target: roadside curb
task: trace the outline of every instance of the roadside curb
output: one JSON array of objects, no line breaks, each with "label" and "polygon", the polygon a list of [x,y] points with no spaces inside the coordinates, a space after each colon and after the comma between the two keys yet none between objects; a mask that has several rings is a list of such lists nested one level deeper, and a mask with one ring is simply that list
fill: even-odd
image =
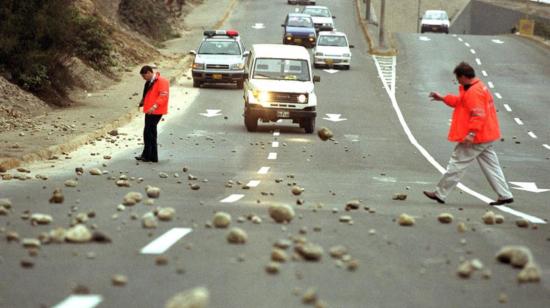
[{"label": "roadside curb", "polygon": [[[28,153],[16,158],[0,158],[0,174],[4,173],[11,169],[17,168],[23,164],[38,161],[47,160],[54,156],[65,152],[69,152],[73,151],[95,139],[105,135],[109,132],[130,123],[135,117],[142,113],[136,110],[127,113],[105,124],[103,128],[79,135],[64,143],[55,145]],[[171,84],[177,80],[177,76],[185,73],[192,60],[191,55],[185,55],[178,64],[183,64],[182,70],[174,69],[170,74],[166,76],[170,81]],[[221,27],[230,16],[232,11],[239,0],[232,0],[228,7],[226,7],[225,12],[222,18],[215,23],[215,28]],[[137,65],[134,68],[141,66]]]},{"label": "roadside curb", "polygon": [[523,38],[534,42],[544,48],[550,49],[550,41],[547,41],[542,38],[538,36],[525,35],[521,34],[517,33],[519,34],[513,34],[511,35],[515,35],[521,38]]},{"label": "roadside curb", "polygon": [[360,26],[369,46],[368,52],[372,55],[387,56],[394,56],[398,54],[398,50],[393,47],[386,49],[380,49],[374,46],[374,39],[370,34],[368,30],[368,25],[362,18],[361,13],[361,9],[360,0],[356,0],[356,14],[357,20]]}]

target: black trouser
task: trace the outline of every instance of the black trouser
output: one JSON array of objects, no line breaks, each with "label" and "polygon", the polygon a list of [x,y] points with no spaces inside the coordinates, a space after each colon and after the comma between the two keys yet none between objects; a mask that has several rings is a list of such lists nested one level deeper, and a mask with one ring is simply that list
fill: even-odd
[{"label": "black trouser", "polygon": [[144,149],[141,157],[145,159],[150,161],[157,162],[158,160],[157,141],[157,124],[161,119],[163,115],[145,114],[145,123],[143,135],[144,145]]}]

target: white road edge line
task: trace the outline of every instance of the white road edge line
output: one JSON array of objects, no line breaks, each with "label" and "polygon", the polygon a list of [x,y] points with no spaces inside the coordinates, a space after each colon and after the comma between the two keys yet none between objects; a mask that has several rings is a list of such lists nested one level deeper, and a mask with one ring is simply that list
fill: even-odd
[{"label": "white road edge line", "polygon": [[275,152],[270,152],[267,159],[270,160],[276,160],[277,158],[277,153]]},{"label": "white road edge line", "polygon": [[232,203],[237,201],[243,198],[245,196],[242,194],[233,194],[219,201],[222,203]]},{"label": "white road edge line", "polygon": [[509,112],[513,112],[512,111],[511,107],[507,104],[503,104],[504,108]]},{"label": "white road edge line", "polygon": [[531,131],[529,131],[528,134],[531,138],[536,139],[537,139],[537,138],[536,134]]},{"label": "white road edge line", "polygon": [[498,99],[502,99],[502,97],[500,93],[496,92],[495,91],[495,95]]},{"label": "white road edge line", "polygon": [[543,148],[544,147],[549,150],[550,150],[550,145],[546,144],[543,144]]},{"label": "white road edge line", "polygon": [[168,231],[153,241],[143,248],[141,249],[140,254],[161,254],[168,250],[168,249],[180,239],[192,231],[192,228],[173,228]]},{"label": "white road edge line", "polygon": [[[388,94],[394,109],[403,129],[412,145],[416,147],[423,156],[442,174],[445,172],[445,168],[440,165],[429,153],[422,145],[420,145],[412,133],[405,120],[400,108],[394,95],[391,95],[391,92],[386,83],[383,83],[385,89]],[[545,221],[537,217],[526,214],[504,206],[494,206],[502,211],[503,211],[516,216],[521,217],[533,223],[546,224]],[[494,200],[474,191],[461,183],[459,183],[457,187],[467,193],[477,198],[486,203],[492,202]],[[381,72],[379,64],[375,56],[373,56],[379,75],[381,75]]]},{"label": "white road edge line", "polygon": [[261,167],[257,173],[260,174],[267,174],[269,172],[270,168],[271,167]]},{"label": "white road edge line", "polygon": [[273,141],[272,144],[273,149],[274,148],[278,148],[279,146],[279,142],[277,141]]},{"label": "white road edge line", "polygon": [[521,119],[516,117],[515,119],[514,117],[515,122],[519,125],[524,125],[524,124],[521,120]]},{"label": "white road edge line", "polygon": [[51,308],[91,308],[95,307],[103,301],[103,297],[100,295],[96,295],[90,294],[92,295],[71,295],[61,302]]}]

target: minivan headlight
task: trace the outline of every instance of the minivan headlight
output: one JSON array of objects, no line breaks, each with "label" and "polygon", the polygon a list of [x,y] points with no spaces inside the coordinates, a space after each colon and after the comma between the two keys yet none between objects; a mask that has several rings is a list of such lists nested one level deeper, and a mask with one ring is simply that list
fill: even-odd
[{"label": "minivan headlight", "polygon": [[204,68],[204,63],[195,63],[197,62],[193,63],[192,68],[194,69],[203,70]]},{"label": "minivan headlight", "polygon": [[270,97],[269,92],[265,91],[258,90],[254,90],[253,94],[256,100],[257,101],[262,104],[268,102]]},{"label": "minivan headlight", "polygon": [[234,63],[236,64],[232,64],[230,67],[231,70],[240,70],[244,69],[244,63]]},{"label": "minivan headlight", "polygon": [[298,102],[301,103],[305,103],[307,102],[307,98],[306,95],[302,94],[298,96]]},{"label": "minivan headlight", "polygon": [[351,57],[351,54],[349,53],[344,53],[343,56],[346,57]]},{"label": "minivan headlight", "polygon": [[315,56],[322,56],[325,55],[321,52],[317,52],[316,51]]}]

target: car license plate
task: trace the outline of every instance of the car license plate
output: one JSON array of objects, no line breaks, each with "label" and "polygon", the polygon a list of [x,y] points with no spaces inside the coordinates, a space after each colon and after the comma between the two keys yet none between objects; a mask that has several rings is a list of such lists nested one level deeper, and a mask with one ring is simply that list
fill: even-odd
[{"label": "car license plate", "polygon": [[296,43],[301,43],[302,41],[302,39],[298,38],[297,38],[293,41]]},{"label": "car license plate", "polygon": [[222,79],[222,74],[214,74],[212,75],[213,79],[218,79],[216,80]]},{"label": "car license plate", "polygon": [[333,64],[334,60],[333,62],[333,59],[325,59],[326,64]]},{"label": "car license plate", "polygon": [[282,118],[288,118],[289,116],[289,112],[287,111],[277,111],[277,117]]}]

